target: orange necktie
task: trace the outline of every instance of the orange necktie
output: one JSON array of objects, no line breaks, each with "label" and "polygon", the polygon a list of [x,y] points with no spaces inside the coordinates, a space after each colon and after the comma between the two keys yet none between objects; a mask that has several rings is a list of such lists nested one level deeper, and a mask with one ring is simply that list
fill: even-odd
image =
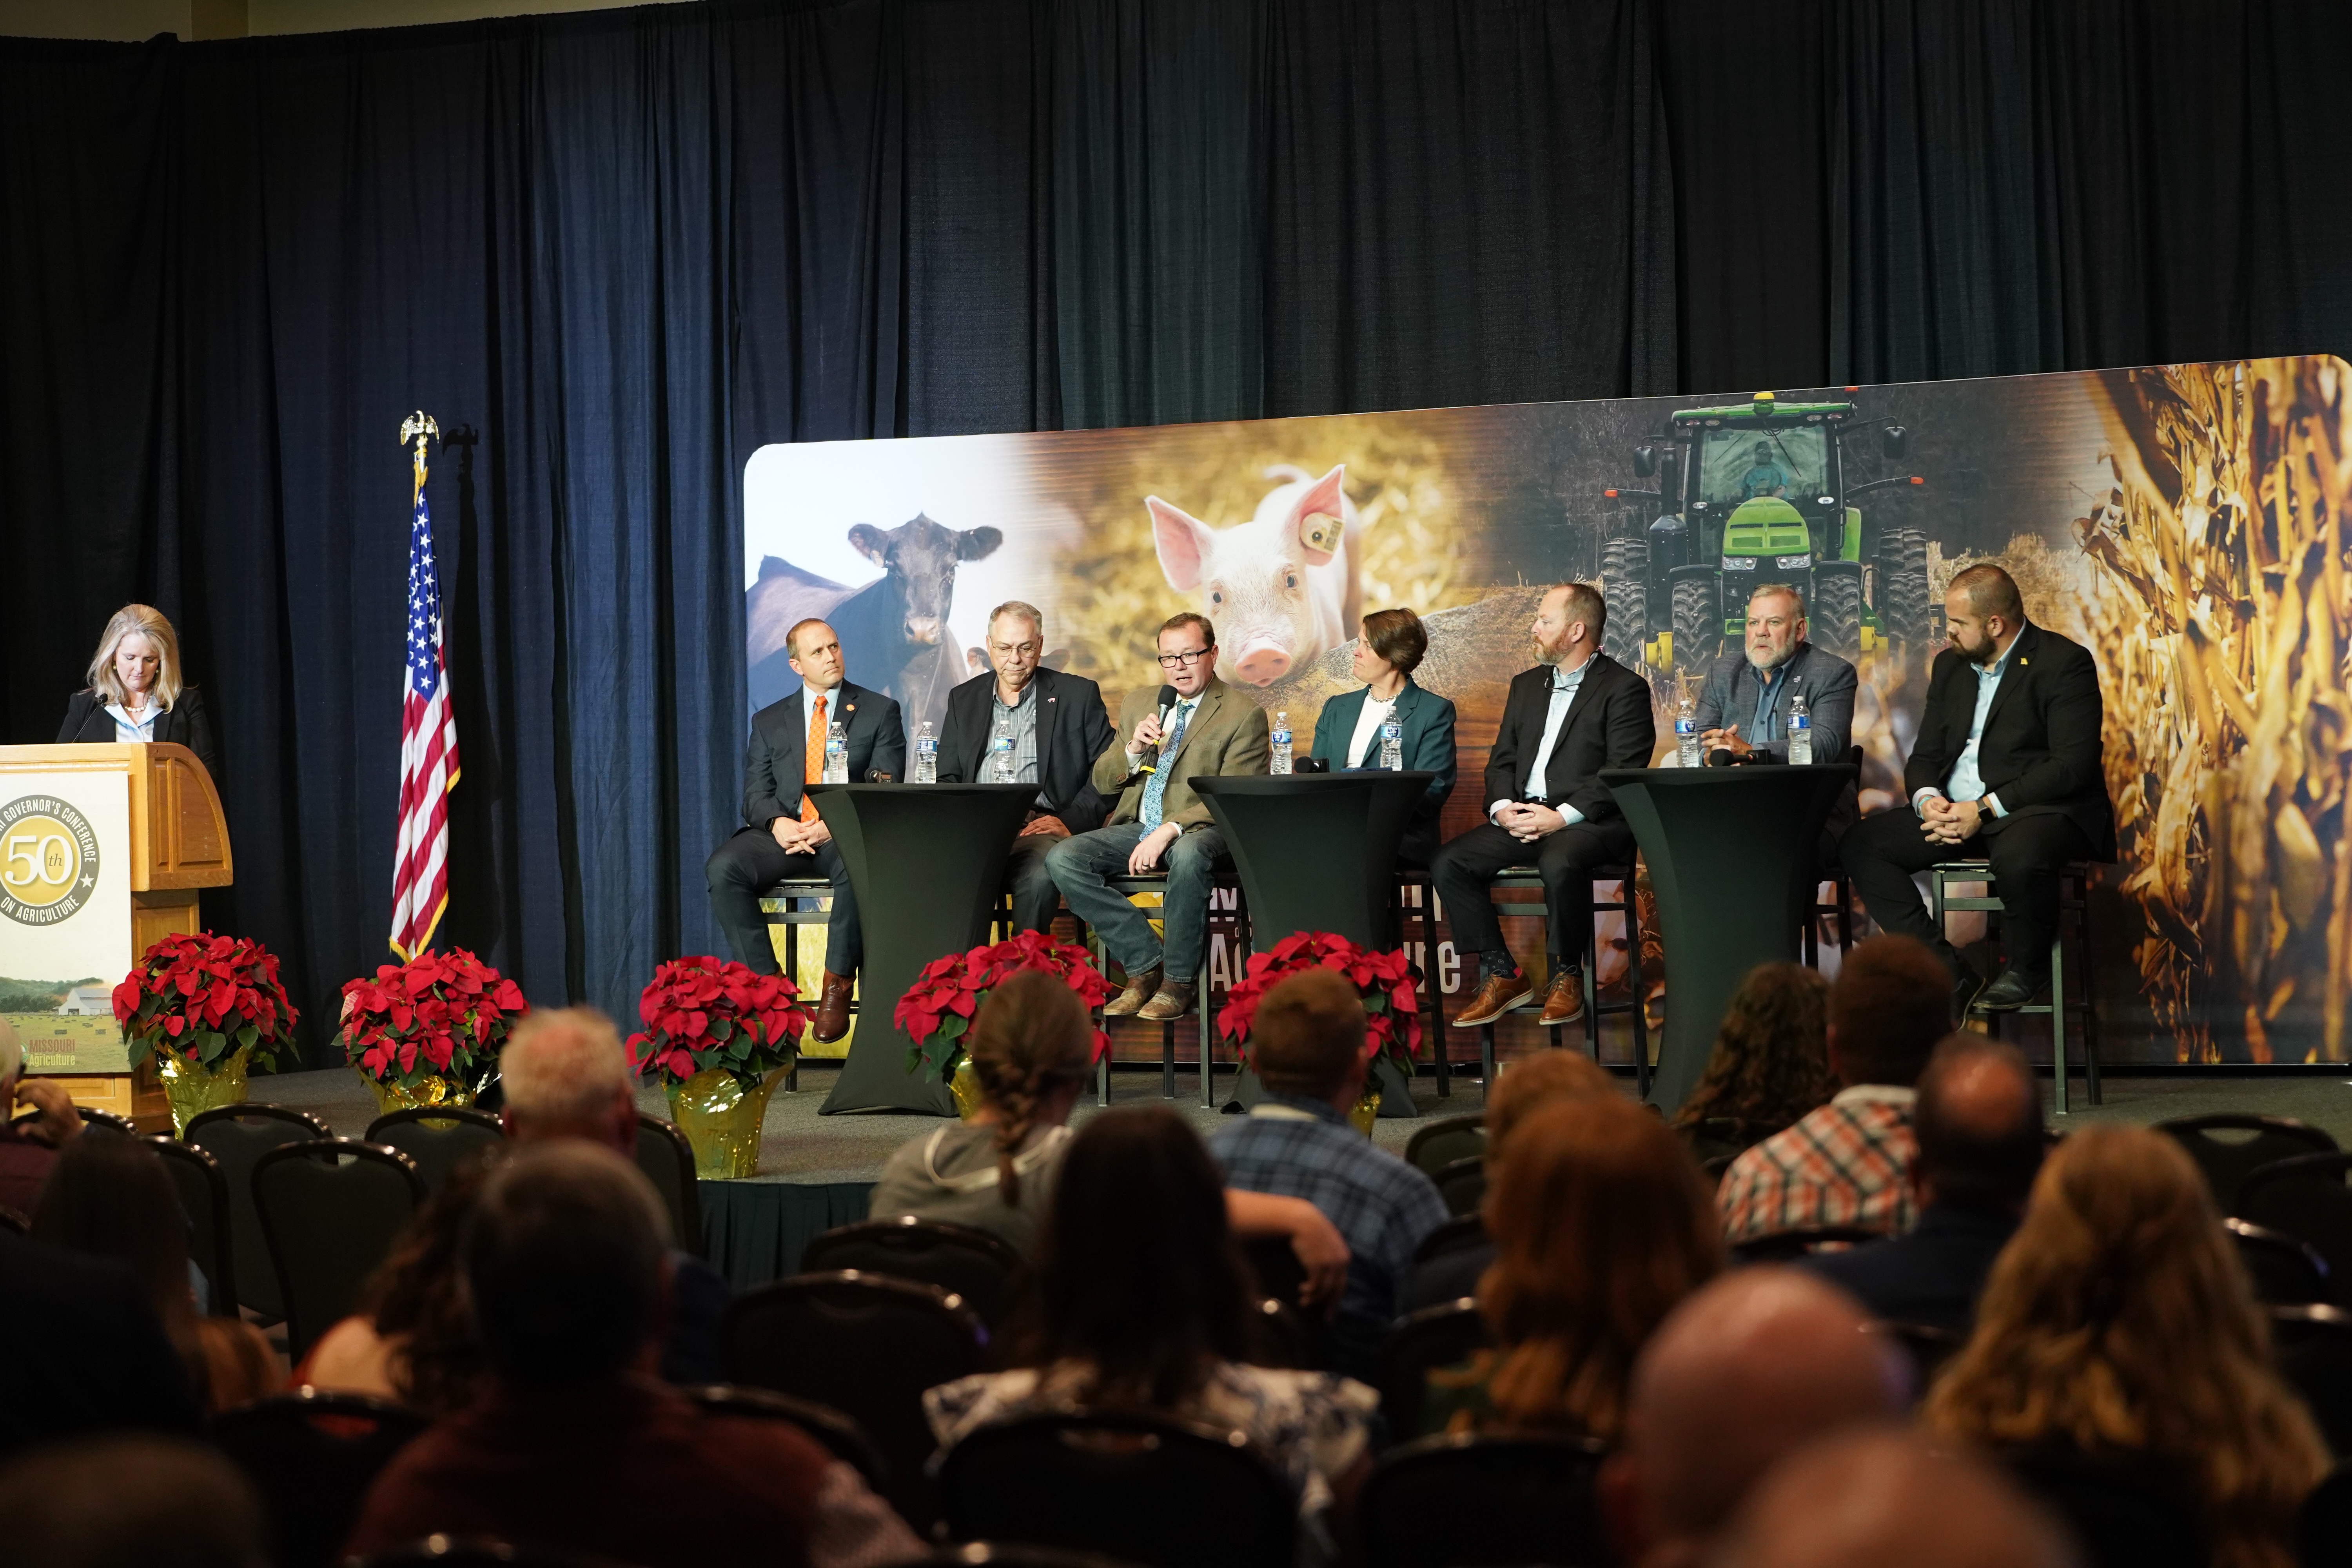
[{"label": "orange necktie", "polygon": [[[828,731],[825,697],[818,695],[812,703],[808,733],[804,752],[804,784],[823,782],[824,750]],[[799,816],[803,823],[814,823],[818,820],[818,813],[812,800],[804,791]]]}]

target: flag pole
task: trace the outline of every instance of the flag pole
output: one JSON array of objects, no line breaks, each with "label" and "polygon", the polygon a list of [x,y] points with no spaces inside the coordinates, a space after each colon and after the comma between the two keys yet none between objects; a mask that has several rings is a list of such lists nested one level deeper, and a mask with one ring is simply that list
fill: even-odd
[{"label": "flag pole", "polygon": [[429,472],[429,445],[440,436],[436,421],[419,408],[402,422],[400,444],[414,443],[409,584],[409,656],[404,694],[399,822],[396,836],[392,950],[404,963],[426,950],[446,908],[446,796],[457,779],[455,726],[450,718],[437,577],[425,492]]}]

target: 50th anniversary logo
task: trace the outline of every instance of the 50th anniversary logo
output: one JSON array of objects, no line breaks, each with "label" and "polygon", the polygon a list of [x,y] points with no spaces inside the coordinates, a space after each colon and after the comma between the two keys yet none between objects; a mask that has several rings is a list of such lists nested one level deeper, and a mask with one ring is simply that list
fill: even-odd
[{"label": "50th anniversary logo", "polygon": [[96,888],[100,863],[96,834],[83,814],[71,804],[52,795],[36,795],[20,797],[0,807],[0,915],[29,926],[51,926],[68,919],[89,900]]}]

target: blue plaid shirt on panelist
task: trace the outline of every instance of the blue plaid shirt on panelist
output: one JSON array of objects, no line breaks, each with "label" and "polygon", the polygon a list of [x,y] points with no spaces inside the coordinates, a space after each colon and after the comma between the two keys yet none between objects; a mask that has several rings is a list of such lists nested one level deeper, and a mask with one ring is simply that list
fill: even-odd
[{"label": "blue plaid shirt on panelist", "polygon": [[1334,1369],[1359,1377],[1377,1374],[1380,1349],[1399,1313],[1402,1289],[1417,1247],[1449,1216],[1436,1187],[1426,1174],[1363,1138],[1331,1104],[1307,1098],[1270,1094],[1238,1123],[1221,1128],[1208,1142],[1233,1187],[1311,1202],[1342,1235],[1350,1249],[1348,1281],[1333,1330]]}]

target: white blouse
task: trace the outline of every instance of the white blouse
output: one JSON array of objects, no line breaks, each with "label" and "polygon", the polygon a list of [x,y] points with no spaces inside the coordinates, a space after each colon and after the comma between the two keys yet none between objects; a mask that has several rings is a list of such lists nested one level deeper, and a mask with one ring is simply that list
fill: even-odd
[{"label": "white blouse", "polygon": [[152,742],[155,722],[164,710],[158,704],[151,702],[136,719],[121,703],[109,703],[105,710],[116,721],[116,741],[120,743],[144,743]]}]

